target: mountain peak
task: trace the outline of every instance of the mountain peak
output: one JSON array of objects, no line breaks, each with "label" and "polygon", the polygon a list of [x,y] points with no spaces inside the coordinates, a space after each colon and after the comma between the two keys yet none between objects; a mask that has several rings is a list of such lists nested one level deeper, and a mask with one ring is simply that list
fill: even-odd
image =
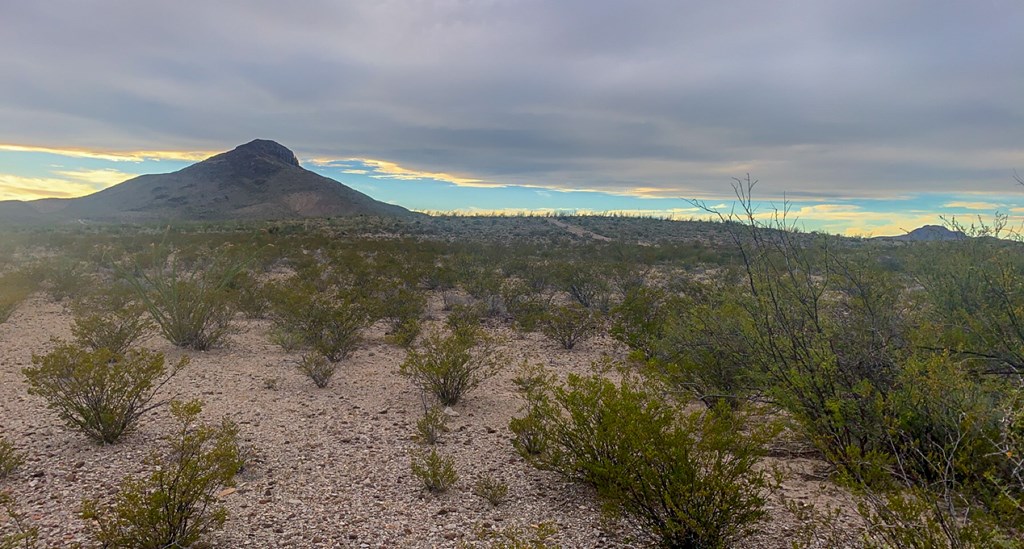
[{"label": "mountain peak", "polygon": [[230,156],[242,154],[272,159],[292,166],[299,167],[299,163],[296,157],[292,151],[286,147],[272,140],[256,139],[239,146],[226,154]]}]

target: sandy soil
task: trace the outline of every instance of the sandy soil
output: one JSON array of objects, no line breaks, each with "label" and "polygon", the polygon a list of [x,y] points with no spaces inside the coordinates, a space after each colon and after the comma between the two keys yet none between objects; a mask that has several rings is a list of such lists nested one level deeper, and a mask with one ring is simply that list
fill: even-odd
[{"label": "sandy soil", "polygon": [[[239,477],[236,491],[222,498],[231,515],[224,529],[209,539],[217,547],[438,547],[477,546],[476,529],[524,527],[551,520],[558,529],[556,541],[564,547],[643,547],[627,526],[604,519],[590,491],[528,466],[514,451],[506,424],[522,405],[512,382],[514,366],[488,381],[457,406],[440,451],[455,458],[461,478],[455,488],[443,495],[425,494],[410,473],[410,454],[421,447],[411,438],[422,411],[419,394],[397,371],[405,351],[384,341],[382,328],[371,329],[362,348],[343,364],[327,389],[318,389],[295,369],[298,353],[286,353],[267,340],[268,322],[236,319],[238,330],[224,348],[204,353],[189,352],[193,362],[164,390],[164,396],[204,400],[204,420],[228,417],[240,424],[243,438],[254,450],[251,467]],[[86,524],[77,516],[82,498],[110,498],[123,476],[144,473],[143,460],[171,425],[168,410],[162,407],[143,418],[138,430],[116,445],[101,447],[63,426],[38,398],[28,395],[20,369],[31,364],[31,354],[47,352],[52,337],[69,338],[70,315],[62,305],[35,294],[0,329],[0,431],[29,458],[26,464],[0,485],[14,494],[29,521],[41,529],[40,547],[62,547],[85,538]],[[526,357],[559,373],[584,372],[601,355],[623,356],[624,350],[607,338],[588,341],[568,352],[538,334],[522,337],[498,327],[496,332],[505,338],[511,366]],[[791,471],[780,492],[791,500],[824,502],[849,508],[850,502],[841,492],[813,476],[824,464],[808,459],[774,460]],[[745,547],[788,548],[797,524],[776,496],[771,503],[772,519]],[[471,492],[474,482],[487,472],[509,484],[509,500],[495,508]],[[155,335],[144,344],[175,358],[183,353]],[[443,319],[440,296],[434,296],[429,314],[436,321]],[[267,388],[267,380],[276,380],[276,388]]]}]

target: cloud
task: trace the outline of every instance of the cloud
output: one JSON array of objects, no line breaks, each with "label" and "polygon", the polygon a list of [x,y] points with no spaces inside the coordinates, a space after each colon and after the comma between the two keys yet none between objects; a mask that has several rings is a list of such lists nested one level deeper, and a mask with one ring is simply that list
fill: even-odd
[{"label": "cloud", "polygon": [[943,204],[944,209],[945,208],[975,210],[983,210],[993,212],[1000,209],[1001,205],[992,202],[968,201],[954,201]]},{"label": "cloud", "polygon": [[1024,86],[1024,10],[1011,1],[922,3],[914,0],[796,1],[679,2],[660,0],[640,3],[608,0],[408,3],[311,0],[300,10],[281,10],[280,1],[139,3],[103,7],[71,0],[8,3],[0,26],[0,50],[18,54],[0,57],[0,142],[43,144],[32,148],[80,158],[134,161],[144,158],[200,159],[209,153],[173,153],[179,150],[221,151],[256,137],[269,137],[314,158],[387,159],[373,169],[381,178],[436,178],[463,186],[525,186],[715,200],[731,197],[731,178],[751,173],[763,182],[758,191],[766,199],[788,195],[827,202],[849,197],[890,198],[928,192],[1005,192],[1013,188],[1012,169],[1024,169],[1024,118],[1019,95]]},{"label": "cloud", "polygon": [[147,160],[174,160],[199,161],[207,158],[217,153],[209,152],[183,151],[106,151],[71,148],[44,147],[39,146],[8,144],[0,144],[0,151],[45,153],[68,157],[101,160],[113,162],[141,162]]},{"label": "cloud", "polygon": [[59,170],[53,173],[78,181],[86,182],[94,185],[96,189],[106,188],[125,181],[138,175],[107,168],[107,169]]},{"label": "cloud", "polygon": [[97,190],[91,183],[70,181],[66,179],[53,178],[26,177],[10,174],[0,173],[0,200],[33,200],[45,198],[69,198],[89,194]]}]

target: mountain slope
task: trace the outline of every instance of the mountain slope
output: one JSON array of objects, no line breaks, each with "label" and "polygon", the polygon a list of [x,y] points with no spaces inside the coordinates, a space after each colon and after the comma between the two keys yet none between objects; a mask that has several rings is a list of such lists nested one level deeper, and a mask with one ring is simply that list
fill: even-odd
[{"label": "mountain slope", "polygon": [[393,216],[416,215],[405,208],[377,201],[338,182],[302,168],[291,151],[278,143],[266,140],[255,140],[173,173],[140,176],[88,196],[73,199],[24,202],[9,201],[0,203],[0,220],[15,223],[93,221],[109,222],[252,220],[360,215]]}]

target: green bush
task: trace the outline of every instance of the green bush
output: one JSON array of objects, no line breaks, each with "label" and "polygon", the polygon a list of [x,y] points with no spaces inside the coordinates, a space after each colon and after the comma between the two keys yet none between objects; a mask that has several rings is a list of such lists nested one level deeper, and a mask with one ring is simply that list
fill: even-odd
[{"label": "green bush", "polygon": [[565,350],[572,350],[577,344],[590,338],[597,334],[599,324],[592,311],[578,305],[571,305],[567,306],[556,306],[546,313],[540,329],[546,336],[560,344]]},{"label": "green bush", "polygon": [[22,369],[29,385],[29,393],[43,397],[47,403],[69,427],[80,430],[98,443],[113,443],[133,428],[142,415],[164,403],[153,401],[159,389],[189,361],[183,356],[168,374],[162,354],[144,350],[132,351],[124,355],[117,355],[107,349],[90,351],[62,342],[56,349],[45,355],[33,355],[33,366]]},{"label": "green bush", "polygon": [[508,493],[508,485],[496,478],[490,475],[484,475],[474,484],[473,493],[489,502],[493,506],[497,506],[504,502]]},{"label": "green bush", "polygon": [[328,361],[324,356],[317,353],[306,353],[301,358],[298,364],[299,371],[311,379],[318,388],[325,388],[335,373],[337,368],[337,363]]},{"label": "green bush", "polygon": [[547,521],[529,526],[529,532],[519,528],[511,527],[498,530],[487,528],[477,528],[476,537],[481,540],[490,542],[489,549],[560,549],[560,545],[551,540],[558,532],[557,528],[552,522]]},{"label": "green bush", "polygon": [[552,470],[569,479],[592,485],[610,509],[632,521],[664,547],[728,547],[751,534],[766,515],[764,507],[771,480],[758,465],[771,430],[749,427],[738,414],[723,406],[706,412],[686,412],[664,398],[664,389],[622,371],[619,385],[599,376],[582,377],[571,374],[564,386],[551,385],[526,396],[533,401],[530,412],[543,427],[548,447],[541,454],[520,453],[537,467]]},{"label": "green bush", "polygon": [[361,296],[357,292],[328,288],[321,291],[311,284],[294,281],[276,286],[272,289],[273,319],[276,329],[288,339],[301,341],[303,345],[319,353],[332,362],[338,362],[349,356],[357,347],[361,340],[362,331],[370,324],[372,318]]},{"label": "green bush", "polygon": [[437,333],[428,336],[420,350],[411,350],[400,368],[400,373],[410,378],[417,387],[435,396],[442,405],[450,406],[455,404],[484,381],[497,373],[500,368],[500,358],[488,338],[464,332],[443,336]]},{"label": "green bush", "polygon": [[421,481],[423,485],[428,491],[438,493],[447,492],[458,480],[458,475],[455,469],[453,459],[439,454],[436,449],[432,449],[428,454],[421,454],[413,457],[411,464],[412,474]]},{"label": "green bush", "polygon": [[5,438],[0,435],[0,480],[4,479],[24,463],[24,456]]},{"label": "green bush", "polygon": [[421,331],[421,317],[426,309],[427,299],[423,293],[400,285],[391,285],[377,295],[376,316],[386,320],[388,325],[388,338],[395,343],[406,348],[412,344]]},{"label": "green bush", "polygon": [[616,340],[626,345],[644,360],[653,359],[659,344],[664,337],[664,329],[667,321],[668,297],[663,290],[641,286],[627,291],[622,302],[615,306],[611,311],[612,325],[609,334]]},{"label": "green bush", "polygon": [[77,344],[90,350],[107,349],[118,355],[123,354],[150,330],[155,326],[146,316],[146,309],[142,304],[132,299],[132,295],[117,287],[78,300],[72,305],[73,321],[71,330]]},{"label": "green bush", "polygon": [[133,270],[121,269],[121,277],[134,289],[160,329],[163,336],[174,345],[195,350],[206,350],[221,343],[230,331],[233,310],[228,287],[244,268],[245,263],[225,260],[198,262],[188,265],[178,257],[179,251],[168,255],[156,254],[153,260],[154,266],[148,270],[140,268],[137,263]]},{"label": "green bush", "polygon": [[424,414],[416,423],[416,439],[422,443],[431,445],[439,443],[444,434],[450,430],[447,425],[448,417],[441,408],[437,406],[433,406],[426,410]]},{"label": "green bush", "polygon": [[153,454],[146,462],[154,470],[145,478],[128,478],[123,482],[112,503],[104,505],[94,499],[83,502],[82,517],[94,525],[93,538],[104,547],[130,549],[157,549],[194,546],[207,533],[222,526],[227,516],[227,510],[219,504],[215,494],[222,487],[232,485],[234,477],[242,467],[238,439],[238,426],[226,420],[216,427],[197,422],[203,406],[198,400],[188,402],[172,401],[171,411],[178,424],[177,430],[166,438],[168,448],[162,453]]}]

